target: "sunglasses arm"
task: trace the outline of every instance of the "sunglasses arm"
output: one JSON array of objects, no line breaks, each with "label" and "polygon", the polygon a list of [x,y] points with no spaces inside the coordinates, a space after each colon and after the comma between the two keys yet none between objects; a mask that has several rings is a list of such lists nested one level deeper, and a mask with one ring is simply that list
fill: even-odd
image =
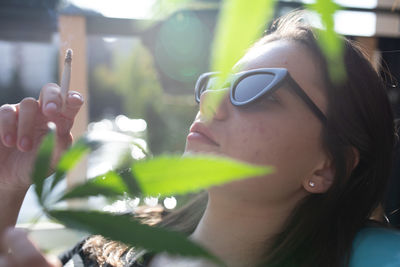
[{"label": "sunglasses arm", "polygon": [[289,77],[288,81],[291,87],[298,96],[304,100],[302,101],[304,101],[323,124],[326,124],[327,120],[326,116],[324,114],[314,103],[304,91],[297,83],[295,80],[293,80],[289,75],[288,79]]}]

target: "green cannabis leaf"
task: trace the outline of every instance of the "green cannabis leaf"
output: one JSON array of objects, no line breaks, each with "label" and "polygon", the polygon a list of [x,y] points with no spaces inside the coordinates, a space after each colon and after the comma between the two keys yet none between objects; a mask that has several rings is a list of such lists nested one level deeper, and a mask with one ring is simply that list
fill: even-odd
[{"label": "green cannabis leaf", "polygon": [[85,138],[81,138],[70,147],[62,156],[57,166],[55,176],[53,181],[51,185],[51,189],[53,189],[62,179],[65,174],[69,171],[73,169],[76,165],[81,160],[83,156],[90,152],[91,148],[87,139]]},{"label": "green cannabis leaf", "polygon": [[40,204],[43,204],[43,189],[44,181],[48,176],[50,169],[51,159],[55,141],[55,137],[54,130],[50,130],[48,134],[44,137],[40,145],[37,153],[37,157],[35,161],[32,176],[32,180],[35,185],[35,190]]},{"label": "green cannabis leaf", "polygon": [[133,175],[137,181],[144,195],[158,195],[165,196],[175,194],[181,194],[198,191],[211,186],[218,185],[246,177],[251,177],[269,174],[273,171],[273,167],[256,166],[236,161],[229,158],[210,156],[170,156],[162,156],[149,160],[140,161],[133,164],[132,169]]},{"label": "green cannabis leaf", "polygon": [[128,192],[128,189],[123,180],[118,174],[112,171],[110,171],[105,174],[91,179],[86,183],[75,187],[65,194],[60,200],[64,200],[74,198],[81,198],[85,197],[101,195],[107,197],[112,197],[123,196],[125,192]]},{"label": "green cannabis leaf", "polygon": [[[212,50],[211,67],[213,71],[217,71],[221,73],[220,78],[217,83],[216,88],[221,88],[229,73],[231,73],[234,66],[243,55],[252,43],[261,36],[273,14],[275,0],[252,0],[251,2],[240,0],[223,0],[214,39]],[[208,97],[205,101],[207,101],[209,106],[214,107],[218,106],[224,94],[213,94],[212,97]],[[213,113],[206,113],[209,118]]]},{"label": "green cannabis leaf", "polygon": [[221,261],[200,246],[194,243],[181,233],[170,231],[159,227],[142,224],[135,220],[131,216],[123,215],[115,215],[94,211],[79,211],[57,210],[53,210],[49,212],[50,216],[58,220],[67,226],[73,229],[83,230],[93,234],[98,234],[114,240],[119,241],[132,246],[146,249],[155,252],[166,252],[172,254],[193,257],[203,257],[211,260],[217,263],[221,263]]},{"label": "green cannabis leaf", "polygon": [[343,41],[335,31],[334,28],[334,13],[339,10],[340,6],[335,3],[331,0],[316,0],[316,2],[308,7],[315,11],[321,16],[321,20],[323,25],[325,29],[319,31],[319,45],[328,60],[328,69],[330,77],[333,82],[338,82],[342,81],[346,76],[343,59]]}]

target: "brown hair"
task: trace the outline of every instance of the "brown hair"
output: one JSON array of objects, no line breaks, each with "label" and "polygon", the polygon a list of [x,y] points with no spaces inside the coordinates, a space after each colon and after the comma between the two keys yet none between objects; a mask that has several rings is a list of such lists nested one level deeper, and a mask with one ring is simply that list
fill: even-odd
[{"label": "brown hair", "polygon": [[[108,264],[112,266],[119,267],[125,266],[126,263],[130,261],[130,257],[137,254],[133,253],[135,250],[135,248],[127,246],[126,244],[108,239],[100,235],[95,235],[88,238],[84,243],[82,247],[83,252],[91,258],[91,259],[96,261],[100,266],[104,266]],[[144,224],[153,225],[159,224],[164,214],[164,209],[160,206],[153,207],[145,206],[140,206],[133,212],[132,216]]]},{"label": "brown hair", "polygon": [[[322,71],[325,92],[328,100],[327,121],[322,133],[324,146],[331,157],[335,168],[334,182],[326,193],[309,195],[299,203],[288,219],[283,231],[277,236],[274,246],[268,251],[267,262],[272,266],[346,266],[350,257],[354,237],[361,228],[366,225],[372,212],[382,200],[391,167],[394,139],[394,128],[392,111],[385,90],[384,83],[356,42],[343,38],[343,55],[346,78],[341,82],[331,80],[328,71],[328,61],[318,45],[318,32],[303,21],[304,13],[296,12],[279,20],[273,24],[271,33],[259,41],[258,45],[276,40],[287,40],[302,44],[313,54]],[[358,159],[358,165],[354,167]]]},{"label": "brown hair", "polygon": [[[276,40],[288,40],[304,45],[314,56],[315,61],[320,67],[324,84],[324,90],[328,101],[327,122],[322,131],[324,145],[332,160],[335,168],[335,176],[333,184],[325,194],[312,194],[303,199],[292,212],[281,232],[276,237],[272,247],[268,247],[264,261],[269,266],[347,266],[351,253],[353,240],[358,231],[367,224],[372,212],[382,200],[391,166],[394,133],[393,116],[382,79],[372,66],[360,48],[353,42],[343,38],[344,54],[344,64],[346,79],[340,82],[332,81],[328,73],[328,61],[318,45],[318,32],[305,22],[303,12],[294,12],[274,22],[269,33],[254,45],[261,46]],[[193,232],[203,213],[207,202],[207,194],[203,193],[185,207],[166,216],[160,225],[189,234]]]}]

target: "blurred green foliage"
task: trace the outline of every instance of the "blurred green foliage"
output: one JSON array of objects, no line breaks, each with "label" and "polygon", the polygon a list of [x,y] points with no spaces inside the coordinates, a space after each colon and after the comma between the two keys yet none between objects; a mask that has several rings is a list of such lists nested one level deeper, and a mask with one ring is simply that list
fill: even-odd
[{"label": "blurred green foliage", "polygon": [[335,33],[334,26],[334,13],[339,10],[340,6],[331,0],[317,0],[315,3],[310,5],[309,9],[313,10],[321,16],[321,20],[324,30],[319,31],[319,40],[321,49],[325,54],[328,60],[328,67],[330,76],[332,80],[338,82],[345,78],[346,74],[344,68],[344,63],[342,54],[343,50],[342,41],[339,36]]},{"label": "blurred green foliage", "polygon": [[[192,95],[180,96],[167,94],[162,89],[155,69],[152,55],[149,52],[139,41],[133,47],[129,55],[115,53],[113,56],[113,68],[103,65],[97,66],[93,73],[93,80],[95,89],[93,93],[97,95],[102,94],[107,96],[111,93],[120,100],[120,112],[132,118],[142,118],[146,120],[149,146],[153,154],[159,154],[163,152],[182,152],[184,148],[186,136],[190,125],[197,111],[197,107],[194,102]],[[108,101],[106,97],[100,101]]]}]

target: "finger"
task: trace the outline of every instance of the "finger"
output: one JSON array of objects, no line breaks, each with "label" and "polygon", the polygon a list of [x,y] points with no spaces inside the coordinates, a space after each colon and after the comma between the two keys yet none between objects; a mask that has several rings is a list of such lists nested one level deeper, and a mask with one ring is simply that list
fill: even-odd
[{"label": "finger", "polygon": [[58,257],[54,256],[46,256],[46,259],[49,264],[53,267],[62,267],[62,263]]},{"label": "finger", "polygon": [[62,110],[62,116],[58,116],[54,121],[56,123],[57,129],[57,134],[62,137],[63,136],[69,136],[75,117],[84,103],[83,98],[80,93],[76,92],[69,92],[69,93],[66,99],[66,103],[63,109]]},{"label": "finger", "polygon": [[27,235],[23,229],[8,228],[5,232],[3,240],[8,246],[12,252],[9,255],[16,266],[20,267],[24,266],[39,267],[46,267],[50,266],[46,259],[32,242],[28,239]]},{"label": "finger", "polygon": [[79,92],[74,91],[70,91],[68,94],[66,101],[66,104],[62,114],[63,114],[63,116],[69,119],[74,119],[77,114],[82,106],[84,102],[83,97]]},{"label": "finger", "polygon": [[17,139],[17,113],[15,105],[11,105],[7,104],[0,107],[0,133],[1,139],[4,145],[8,147],[12,147],[16,145],[15,144]]},{"label": "finger", "polygon": [[44,85],[40,93],[39,102],[42,112],[47,118],[53,119],[58,116],[61,110],[62,104],[62,99],[60,91],[60,87],[57,84],[51,83]]},{"label": "finger", "polygon": [[18,112],[17,135],[17,147],[22,151],[29,151],[33,148],[33,143],[35,124],[35,120],[39,107],[38,102],[33,98],[24,98],[20,103],[18,107]]}]

